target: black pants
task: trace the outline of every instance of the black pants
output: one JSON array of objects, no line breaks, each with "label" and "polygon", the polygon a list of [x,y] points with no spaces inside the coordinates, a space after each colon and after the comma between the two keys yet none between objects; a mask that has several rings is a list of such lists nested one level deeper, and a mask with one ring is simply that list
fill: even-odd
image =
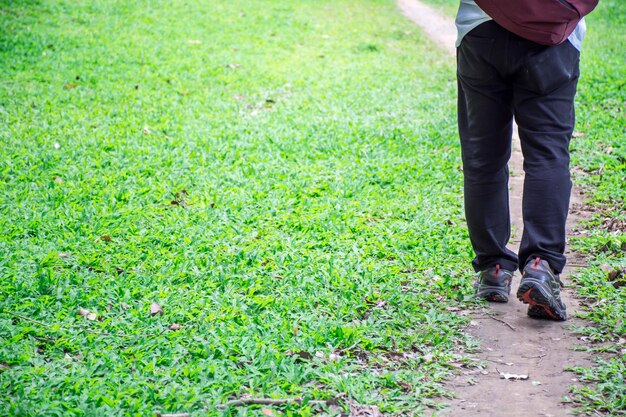
[{"label": "black pants", "polygon": [[[516,36],[490,20],[480,25],[465,36],[457,51],[458,105],[458,122],[462,151],[466,218],[472,245],[476,255],[472,265],[478,271],[488,268],[498,263],[504,268],[512,270],[523,267],[528,260],[538,256],[548,261],[553,269],[560,273],[565,265],[565,225],[568,211],[571,187],[569,167],[569,143],[574,127],[574,99],[578,77],[579,51],[568,42],[555,46],[543,46]],[[524,227],[519,254],[515,254],[506,247],[510,237],[510,224],[507,163],[510,158],[513,117],[518,125],[524,161],[523,219]]]}]

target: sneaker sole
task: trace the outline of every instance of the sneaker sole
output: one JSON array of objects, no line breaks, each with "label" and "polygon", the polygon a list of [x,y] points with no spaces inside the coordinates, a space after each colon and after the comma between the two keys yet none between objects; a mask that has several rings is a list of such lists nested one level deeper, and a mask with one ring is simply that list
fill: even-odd
[{"label": "sneaker sole", "polygon": [[528,278],[524,279],[517,292],[517,298],[524,303],[530,306],[528,313],[531,317],[544,318],[549,318],[558,321],[565,321],[567,318],[565,309],[560,307],[552,294],[550,290],[546,289],[542,282]]},{"label": "sneaker sole", "polygon": [[493,286],[481,285],[477,291],[476,297],[492,302],[497,302],[504,303],[508,302],[509,295],[510,291],[510,286],[508,289],[500,287]]},{"label": "sneaker sole", "polygon": [[536,306],[529,306],[527,313],[528,316],[533,318],[542,319],[553,319],[545,310],[543,307],[535,305]]}]

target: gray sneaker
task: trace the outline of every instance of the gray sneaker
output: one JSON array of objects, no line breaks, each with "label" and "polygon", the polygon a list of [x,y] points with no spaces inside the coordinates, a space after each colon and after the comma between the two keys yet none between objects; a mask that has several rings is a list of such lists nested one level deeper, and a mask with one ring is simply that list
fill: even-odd
[{"label": "gray sneaker", "polygon": [[475,282],[474,286],[476,289],[476,297],[489,301],[506,303],[510,294],[513,272],[505,269],[502,269],[498,263],[495,266],[484,270],[479,273]]},{"label": "gray sneaker", "polygon": [[528,315],[532,317],[550,319],[559,321],[563,321],[567,319],[566,310],[566,306],[561,299],[560,294],[560,288],[563,284],[560,280],[559,275],[554,273],[547,261],[537,257],[526,264],[517,293],[517,298],[524,303],[529,304]]}]

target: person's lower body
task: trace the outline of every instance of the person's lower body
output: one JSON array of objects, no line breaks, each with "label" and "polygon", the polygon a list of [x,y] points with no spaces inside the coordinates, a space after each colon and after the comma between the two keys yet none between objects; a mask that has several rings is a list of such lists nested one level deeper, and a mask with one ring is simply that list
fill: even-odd
[{"label": "person's lower body", "polygon": [[[578,77],[579,52],[568,42],[555,46],[543,46],[520,38],[491,21],[482,24],[466,35],[457,51],[458,101],[458,121],[462,152],[466,219],[472,245],[476,255],[473,261],[474,269],[482,274],[496,266],[506,271],[525,270],[526,265],[538,258],[545,261],[557,278],[565,265],[565,224],[568,211],[571,186],[569,167],[569,142],[574,126],[574,99]],[[524,160],[523,220],[524,228],[519,251],[516,255],[507,246],[510,236],[510,224],[507,164],[510,158],[513,120],[517,121]],[[517,296],[524,301],[530,300],[529,296],[525,298]]]}]

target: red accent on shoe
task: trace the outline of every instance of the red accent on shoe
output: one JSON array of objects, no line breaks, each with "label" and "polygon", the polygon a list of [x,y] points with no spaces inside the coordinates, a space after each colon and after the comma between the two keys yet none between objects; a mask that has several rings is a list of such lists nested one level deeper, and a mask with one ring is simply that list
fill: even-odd
[{"label": "red accent on shoe", "polygon": [[554,315],[548,306],[541,306],[548,315],[555,320],[563,320],[559,318],[555,315],[555,313]]},{"label": "red accent on shoe", "polygon": [[561,320],[550,310],[549,306],[539,304],[531,299],[530,295],[532,291],[532,288],[529,288],[521,297],[522,301],[528,304],[532,307],[533,306],[538,306],[542,308],[544,308],[543,309],[547,315],[555,320]]},{"label": "red accent on shoe", "polygon": [[495,267],[495,277],[497,278],[499,274],[500,268],[500,264],[496,264]]},{"label": "red accent on shoe", "polygon": [[521,298],[523,301],[524,302],[530,305],[532,305],[537,304],[530,298],[530,294],[532,291],[532,289],[528,289],[524,294],[522,294]]},{"label": "red accent on shoe", "polygon": [[537,269],[537,268],[539,264],[541,259],[539,258],[541,257],[537,257],[535,260],[534,264],[532,268],[533,269]]}]

